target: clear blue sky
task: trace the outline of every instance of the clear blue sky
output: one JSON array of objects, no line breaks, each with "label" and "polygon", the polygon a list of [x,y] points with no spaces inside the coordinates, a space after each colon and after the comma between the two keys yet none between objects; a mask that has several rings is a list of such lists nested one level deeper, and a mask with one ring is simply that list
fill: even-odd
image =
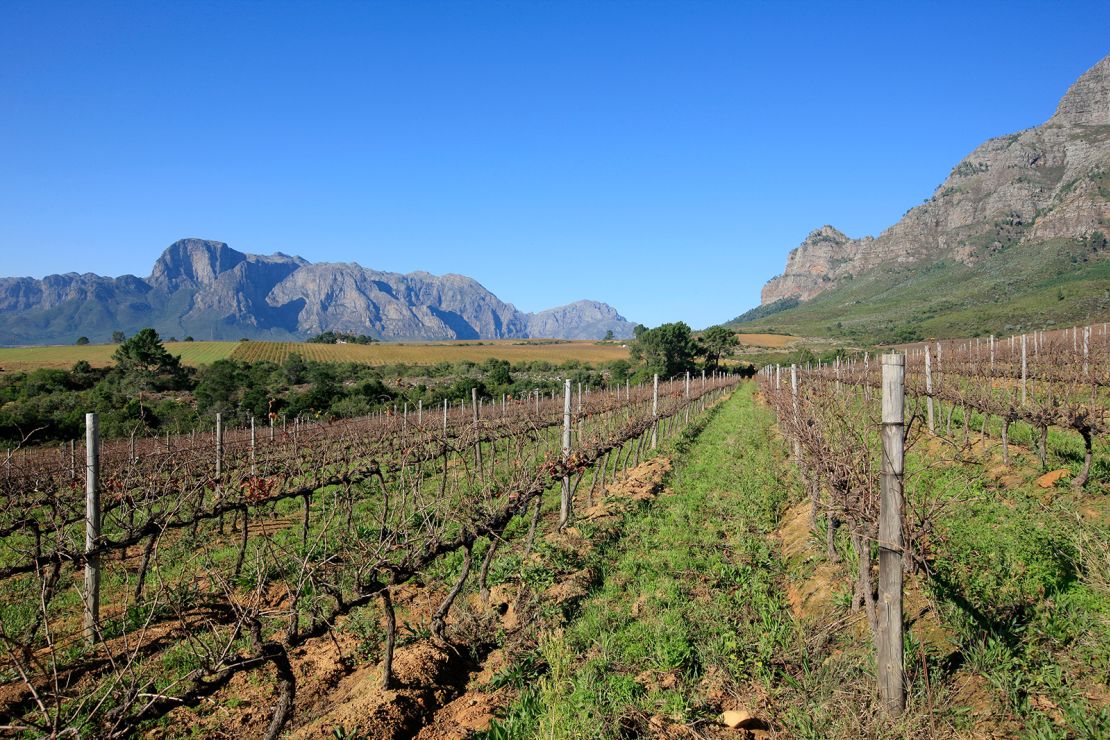
[{"label": "clear blue sky", "polygon": [[354,261],[380,270],[466,273],[526,311],[587,297],[611,302],[629,318],[652,325],[681,318],[698,328],[730,318],[758,303],[761,284],[781,269],[787,252],[813,228],[829,222],[853,236],[876,234],[929,195],[958,160],[984,139],[1044,122],[1072,80],[1110,51],[1110,2],[909,3],[581,2],[49,2],[0,2],[0,275],[39,275],[69,271],[146,275],[163,247],[186,235],[221,240],[242,251],[297,253],[312,261]]}]

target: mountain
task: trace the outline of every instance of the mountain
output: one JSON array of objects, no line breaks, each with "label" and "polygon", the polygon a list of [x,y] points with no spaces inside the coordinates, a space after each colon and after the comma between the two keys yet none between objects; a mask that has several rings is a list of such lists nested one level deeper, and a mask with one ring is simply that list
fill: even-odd
[{"label": "mountain", "polygon": [[146,279],[128,275],[116,278],[73,273],[42,278],[0,278],[0,345],[70,343],[82,335],[95,342],[108,340],[115,329],[130,333],[149,325],[165,336],[205,339],[300,339],[328,330],[370,335],[383,340],[419,340],[523,338],[602,338],[611,329],[618,338],[631,337],[634,326],[607,304],[585,301],[533,314],[525,313],[500,300],[472,278],[451,274],[438,276],[423,272],[404,274],[375,271],[353,263],[314,263],[281,253],[265,256],[242,253],[221,242],[184,238],[163,251]]},{"label": "mountain", "polygon": [[587,339],[606,336],[611,330],[615,338],[625,339],[632,336],[628,328],[629,324],[616,310],[607,304],[594,301],[583,300],[563,306],[538,312],[528,316],[528,335],[537,337],[558,336],[570,339]]},{"label": "mountain", "polygon": [[910,209],[903,218],[876,237],[851,238],[828,224],[812,232],[788,256],[784,272],[770,280],[762,289],[761,306],[775,309],[744,325],[823,334],[888,335],[924,335],[1038,326],[1055,321],[1075,321],[1110,313],[1107,235],[1110,231],[1110,55],[1081,76],[1065,94],[1053,116],[1043,125],[986,141],[956,165],[927,202]]}]

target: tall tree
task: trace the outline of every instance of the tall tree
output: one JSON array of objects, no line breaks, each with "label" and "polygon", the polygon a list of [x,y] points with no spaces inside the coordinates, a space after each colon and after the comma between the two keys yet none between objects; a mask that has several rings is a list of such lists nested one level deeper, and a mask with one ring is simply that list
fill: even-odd
[{"label": "tall tree", "polygon": [[705,357],[706,371],[712,371],[718,369],[721,357],[727,355],[738,346],[739,342],[735,332],[723,326],[717,325],[705,330],[700,338],[702,353]]},{"label": "tall tree", "polygon": [[636,338],[630,348],[633,359],[644,362],[647,372],[659,373],[662,378],[669,378],[692,369],[697,347],[692,335],[691,328],[683,322],[675,322],[662,325],[653,329],[647,329],[641,326],[636,327]]},{"label": "tall tree", "polygon": [[180,363],[180,357],[170,354],[163,345],[157,332],[151,328],[144,328],[130,338],[123,341],[113,354],[118,369],[130,383],[143,390],[152,390],[168,388],[179,388],[186,380],[186,373]]}]

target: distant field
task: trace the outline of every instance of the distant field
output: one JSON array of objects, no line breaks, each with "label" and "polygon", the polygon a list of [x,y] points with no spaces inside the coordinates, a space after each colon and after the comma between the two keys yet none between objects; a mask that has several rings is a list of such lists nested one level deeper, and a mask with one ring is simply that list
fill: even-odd
[{"label": "distant field", "polygon": [[738,335],[741,343],[746,345],[771,348],[779,348],[784,347],[796,341],[797,337],[787,335],[760,333],[742,333]]},{"label": "distant field", "polygon": [[294,352],[301,354],[304,358],[317,361],[354,362],[376,365],[400,363],[411,364],[429,364],[465,361],[482,362],[492,357],[517,362],[541,360],[558,363],[573,360],[594,363],[602,363],[629,357],[628,349],[617,344],[601,344],[591,341],[572,341],[553,343],[526,342],[521,340],[490,340],[479,342],[442,342],[415,344],[401,343],[377,343],[370,345],[338,345],[283,342],[242,342],[232,355],[236,359],[248,361],[265,360],[280,362]]},{"label": "distant field", "polygon": [[[184,365],[197,366],[232,357],[244,361],[268,360],[280,362],[294,352],[309,360],[339,362],[356,362],[374,365],[401,363],[414,364],[466,361],[481,362],[492,357],[516,362],[542,360],[557,363],[573,360],[594,363],[602,363],[629,357],[628,349],[617,344],[599,344],[592,341],[572,341],[552,343],[528,342],[521,340],[489,340],[466,342],[437,342],[417,344],[381,343],[370,345],[337,345],[283,342],[179,342],[165,344],[170,353],[181,356]],[[69,368],[82,359],[97,367],[111,365],[116,344],[0,348],[0,367],[7,372],[43,368]]]},{"label": "distant field", "polygon": [[[9,348],[0,348],[0,367],[7,371],[14,371],[44,368],[71,368],[77,361],[85,360],[96,368],[113,364],[111,358],[117,346],[113,344],[101,345],[71,345]],[[173,354],[181,356],[183,364],[193,366],[207,364],[219,359],[230,357],[240,342],[178,342],[166,344],[167,349]]]}]

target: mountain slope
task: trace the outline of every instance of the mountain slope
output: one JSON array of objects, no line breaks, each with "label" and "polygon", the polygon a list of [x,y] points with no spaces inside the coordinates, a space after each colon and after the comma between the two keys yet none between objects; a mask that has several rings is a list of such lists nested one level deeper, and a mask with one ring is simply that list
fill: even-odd
[{"label": "mountain slope", "polygon": [[1052,117],[1041,126],[985,142],[959,163],[927,202],[910,210],[902,219],[875,238],[852,239],[828,225],[813,232],[788,257],[785,271],[765,284],[761,298],[764,307],[788,299],[801,299],[801,305],[745,322],[745,326],[817,333],[884,337],[893,334],[921,334],[993,330],[1106,315],[1110,308],[1105,291],[1107,236],[1110,232],[1110,60],[1107,56],[1071,86]]},{"label": "mountain slope", "polygon": [[604,303],[579,302],[591,310],[554,309],[536,314],[523,313],[498,298],[473,279],[460,275],[402,274],[375,271],[356,264],[316,264],[280,253],[264,256],[241,253],[220,242],[184,238],[168,247],[155,263],[148,279],[131,276],[111,278],[88,274],[51,275],[43,279],[0,277],[0,345],[68,343],[83,335],[94,341],[107,341],[115,329],[130,333],[149,325],[164,335],[202,339],[298,339],[327,330],[366,334],[385,340],[410,339],[420,340],[547,337],[554,338],[601,338],[611,328],[618,337],[631,337],[633,326]]}]

